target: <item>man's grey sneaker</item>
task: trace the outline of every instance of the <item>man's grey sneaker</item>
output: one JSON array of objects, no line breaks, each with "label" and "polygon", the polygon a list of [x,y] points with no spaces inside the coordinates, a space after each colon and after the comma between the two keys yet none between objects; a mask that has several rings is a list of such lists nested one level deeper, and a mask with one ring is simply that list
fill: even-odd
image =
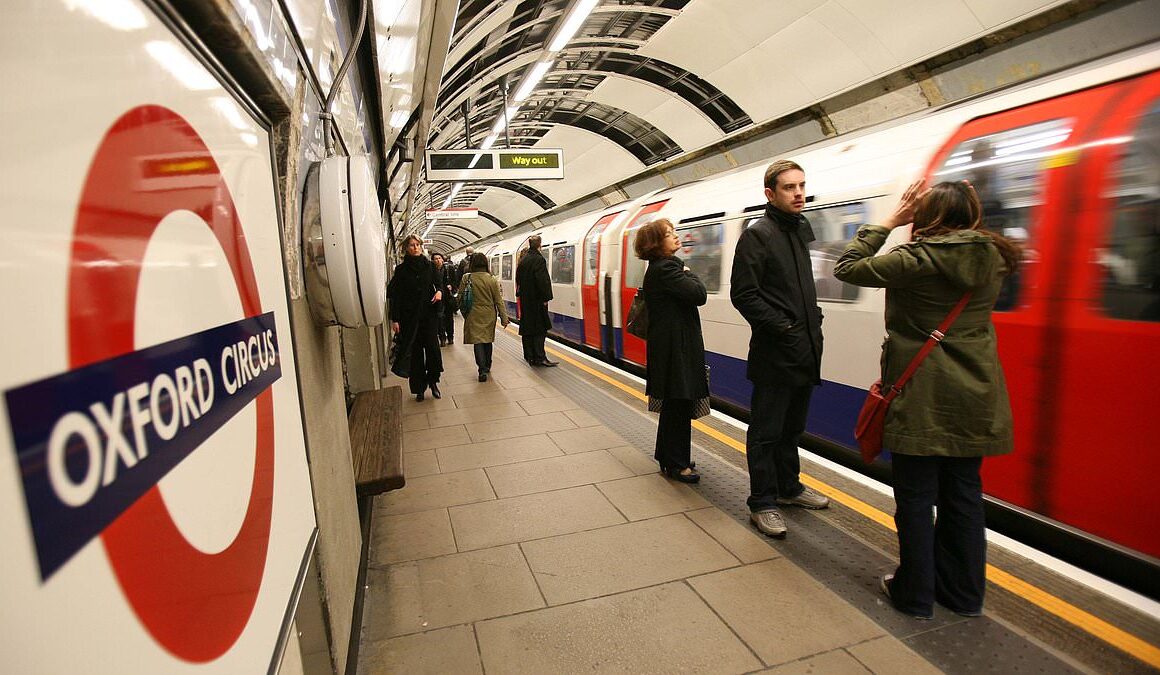
[{"label": "man's grey sneaker", "polygon": [[828,507],[830,500],[825,496],[807,487],[805,487],[801,493],[796,496],[787,498],[777,497],[777,503],[784,505],[794,505],[809,509],[823,509]]},{"label": "man's grey sneaker", "polygon": [[751,513],[750,518],[755,527],[765,535],[773,537],[781,538],[786,536],[787,530],[785,523],[781,514],[776,510]]}]

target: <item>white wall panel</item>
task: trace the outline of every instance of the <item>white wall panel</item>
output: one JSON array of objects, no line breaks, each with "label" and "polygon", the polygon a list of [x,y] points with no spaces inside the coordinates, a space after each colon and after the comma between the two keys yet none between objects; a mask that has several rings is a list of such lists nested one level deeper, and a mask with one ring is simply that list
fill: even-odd
[{"label": "white wall panel", "polygon": [[961,0],[839,0],[842,5],[880,39],[897,59],[896,67],[934,54],[961,43],[981,33],[984,28],[976,17]]},{"label": "white wall panel", "polygon": [[595,140],[596,146],[578,155],[569,153],[569,148],[580,144],[579,142],[560,145],[551,145],[541,142],[542,147],[563,147],[565,154],[565,179],[557,181],[537,181],[529,183],[548,196],[559,205],[567,203],[637,172],[645,168],[632,154],[613,142],[585,131],[570,129],[564,132],[569,135],[585,135]]},{"label": "white wall panel", "polygon": [[683,99],[642,82],[619,77],[608,77],[587,96],[587,100],[606,104],[626,111],[648,121],[670,137],[685,151],[700,147],[722,137],[723,133],[700,111]]},{"label": "white wall panel", "polygon": [[966,4],[981,23],[989,29],[994,29],[1004,24],[1009,23],[1040,12],[1053,6],[1064,4],[1065,0],[1056,0],[1052,2],[1045,2],[1041,0],[965,0]]},{"label": "white wall panel", "polygon": [[731,0],[727,2],[692,2],[677,17],[666,23],[639,53],[645,56],[656,58],[678,65],[699,74],[715,71],[805,15],[825,0],[802,0],[794,2],[776,2],[769,0]]},{"label": "white wall panel", "polygon": [[897,61],[885,44],[859,20],[836,0],[830,0],[816,10],[811,17],[824,26],[863,62],[870,73],[881,73],[889,71]]},{"label": "white wall panel", "polygon": [[814,100],[810,91],[797,76],[794,68],[779,69],[773,64],[771,55],[765,48],[757,47],[717,72],[707,74],[705,78],[728,95],[757,123],[797,110],[809,104]]}]

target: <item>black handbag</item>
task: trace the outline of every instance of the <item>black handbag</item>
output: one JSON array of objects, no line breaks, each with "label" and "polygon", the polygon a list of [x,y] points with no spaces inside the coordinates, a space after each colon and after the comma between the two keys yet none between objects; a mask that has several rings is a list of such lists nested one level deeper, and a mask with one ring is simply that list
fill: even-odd
[{"label": "black handbag", "polygon": [[642,289],[638,289],[630,307],[626,321],[626,329],[628,333],[642,339],[647,339],[647,335],[649,318],[647,305],[643,297]]},{"label": "black handbag", "polygon": [[[695,401],[691,415],[691,419],[697,419],[710,414],[711,408],[711,403],[710,396],[708,395]],[[648,396],[648,408],[649,412],[660,413],[663,408],[663,403],[664,399]],[[707,384],[709,379],[710,367],[706,364],[705,368]]]}]

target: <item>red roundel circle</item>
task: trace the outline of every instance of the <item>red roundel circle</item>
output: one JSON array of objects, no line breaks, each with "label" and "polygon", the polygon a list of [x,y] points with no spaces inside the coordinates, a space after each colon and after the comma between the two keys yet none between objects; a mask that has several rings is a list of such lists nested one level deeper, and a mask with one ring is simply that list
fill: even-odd
[{"label": "red roundel circle", "polygon": [[[153,104],[129,110],[112,125],[97,149],[84,184],[76,219],[68,279],[68,337],[70,368],[74,369],[134,351],[135,308],[144,255],[148,244],[161,220],[175,210],[190,210],[208,224],[228,261],[246,318],[262,314],[252,262],[232,196],[208,147],[188,122],[172,110]],[[214,555],[201,552],[189,543],[176,526],[156,485],[104,530],[102,540],[109,560],[128,602],[151,635],[172,654],[190,662],[205,662],[221,656],[238,640],[253,610],[262,580],[270,534],[274,465],[274,433],[272,393],[268,387],[255,400],[257,415],[255,466],[248,506],[240,531],[228,547]]]}]

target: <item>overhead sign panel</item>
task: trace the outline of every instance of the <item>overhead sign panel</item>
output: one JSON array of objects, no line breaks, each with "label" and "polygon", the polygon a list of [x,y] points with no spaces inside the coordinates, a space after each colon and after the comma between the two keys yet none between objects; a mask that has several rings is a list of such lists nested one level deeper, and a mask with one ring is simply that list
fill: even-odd
[{"label": "overhead sign panel", "polygon": [[451,208],[437,209],[434,208],[425,210],[426,220],[445,220],[472,219],[478,217],[478,208]]},{"label": "overhead sign panel", "polygon": [[426,154],[427,180],[433,182],[520,180],[554,180],[564,179],[562,149],[535,148],[531,149],[467,150],[441,151],[428,150]]}]

